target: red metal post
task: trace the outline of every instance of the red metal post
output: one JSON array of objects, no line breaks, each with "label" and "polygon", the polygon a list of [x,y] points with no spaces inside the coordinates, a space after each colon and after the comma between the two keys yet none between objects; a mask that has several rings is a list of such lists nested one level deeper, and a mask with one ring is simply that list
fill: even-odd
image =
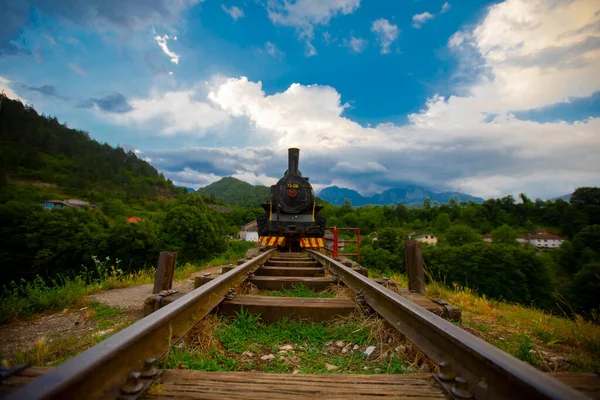
[{"label": "red metal post", "polygon": [[337,259],[338,255],[338,229],[337,227],[333,227],[333,236],[334,234],[333,243],[333,258],[336,259]]},{"label": "red metal post", "polygon": [[357,228],[357,263],[360,263],[360,228]]}]

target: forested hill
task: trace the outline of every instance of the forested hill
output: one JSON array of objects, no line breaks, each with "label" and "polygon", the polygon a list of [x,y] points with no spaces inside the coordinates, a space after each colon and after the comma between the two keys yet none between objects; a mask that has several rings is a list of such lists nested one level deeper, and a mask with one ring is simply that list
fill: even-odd
[{"label": "forested hill", "polygon": [[263,203],[267,202],[269,198],[269,187],[258,185],[254,186],[248,183],[232,177],[225,177],[217,181],[204,187],[198,189],[197,192],[204,195],[212,195],[217,199],[231,205],[256,207]]},{"label": "forested hill", "polygon": [[70,128],[60,123],[56,118],[38,114],[34,108],[4,97],[0,111],[0,178],[3,182],[9,175],[12,179],[35,180],[52,183],[63,187],[84,190],[124,192],[135,198],[155,196],[159,194],[174,195],[177,190],[175,186],[146,161],[141,160],[131,151],[127,152],[121,148],[114,148],[107,144],[101,144],[90,138],[88,133]]}]

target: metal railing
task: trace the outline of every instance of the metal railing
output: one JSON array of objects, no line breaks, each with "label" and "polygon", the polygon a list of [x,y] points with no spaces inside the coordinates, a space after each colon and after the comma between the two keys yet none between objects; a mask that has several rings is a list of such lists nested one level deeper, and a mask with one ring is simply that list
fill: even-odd
[{"label": "metal railing", "polygon": [[[356,262],[360,262],[360,228],[349,228],[327,227],[327,229],[332,230],[333,234],[333,238],[324,238],[325,243],[330,242],[333,244],[331,248],[326,246],[323,248],[331,253],[335,259],[339,256],[352,256],[356,257]],[[357,243],[357,249],[356,253],[340,253],[339,251],[340,243],[343,247],[346,243]],[[339,231],[356,231],[356,239],[351,239],[339,238]]]}]

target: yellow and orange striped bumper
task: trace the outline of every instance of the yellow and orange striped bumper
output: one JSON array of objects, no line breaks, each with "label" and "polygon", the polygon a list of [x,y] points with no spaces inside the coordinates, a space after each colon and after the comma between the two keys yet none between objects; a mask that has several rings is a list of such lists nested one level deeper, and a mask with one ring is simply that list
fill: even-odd
[{"label": "yellow and orange striped bumper", "polygon": [[300,246],[306,248],[315,248],[324,247],[324,239],[322,238],[304,238],[300,239]]},{"label": "yellow and orange striped bumper", "polygon": [[265,236],[259,238],[259,243],[264,246],[277,246],[275,245],[281,246],[285,245],[285,237]]}]

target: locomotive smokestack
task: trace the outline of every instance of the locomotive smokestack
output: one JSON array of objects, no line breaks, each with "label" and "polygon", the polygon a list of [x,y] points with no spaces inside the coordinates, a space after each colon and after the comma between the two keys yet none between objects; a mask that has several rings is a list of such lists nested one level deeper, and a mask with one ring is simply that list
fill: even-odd
[{"label": "locomotive smokestack", "polygon": [[288,151],[288,174],[296,175],[298,174],[299,158],[299,151],[301,151],[297,148],[289,148]]}]

